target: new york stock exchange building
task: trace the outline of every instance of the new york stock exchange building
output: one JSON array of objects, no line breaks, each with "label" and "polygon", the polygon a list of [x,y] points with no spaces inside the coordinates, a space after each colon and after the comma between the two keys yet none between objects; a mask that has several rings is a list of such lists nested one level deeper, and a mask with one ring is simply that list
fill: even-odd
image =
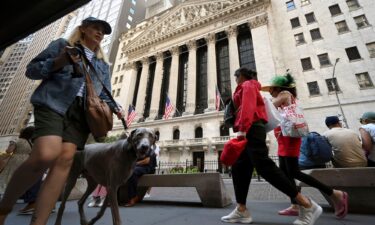
[{"label": "new york stock exchange building", "polygon": [[[337,101],[339,97],[350,129],[359,129],[358,119],[364,111],[375,108],[372,79],[375,75],[373,59],[366,50],[366,44],[338,32],[329,10],[330,2],[291,1],[292,6],[287,1],[273,0],[189,0],[146,20],[122,35],[120,39],[120,47],[114,66],[112,78],[113,96],[127,109],[130,104],[135,108],[136,116],[130,126],[130,130],[139,127],[153,128],[159,136],[160,161],[182,163],[190,161],[201,170],[223,170],[218,160],[225,142],[236,135],[232,130],[223,126],[223,102],[219,111],[215,108],[216,88],[224,101],[231,96],[236,86],[234,73],[241,65],[257,71],[259,81],[264,85],[268,84],[275,74],[284,74],[288,68],[296,79],[298,96],[303,107],[311,130],[322,132],[326,130],[324,123],[325,117],[331,115],[342,115]],[[365,28],[360,31],[354,26],[348,33],[366,32],[368,42],[375,41],[374,31]],[[277,144],[272,131],[267,135],[271,155],[276,155]],[[355,47],[361,53],[361,60],[352,60],[346,50]],[[112,135],[122,132],[121,122],[116,122]],[[168,118],[165,118],[166,106],[171,111]],[[335,58],[341,59],[334,69]],[[342,8],[344,16],[348,10]],[[347,4],[342,0],[342,7]],[[336,76],[332,76],[336,68]]]}]

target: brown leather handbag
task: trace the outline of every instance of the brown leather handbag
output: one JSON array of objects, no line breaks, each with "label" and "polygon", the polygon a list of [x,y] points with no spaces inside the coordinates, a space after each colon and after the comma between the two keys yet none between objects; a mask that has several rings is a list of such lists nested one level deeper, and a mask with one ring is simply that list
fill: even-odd
[{"label": "brown leather handbag", "polygon": [[[87,122],[89,127],[92,134],[95,138],[101,138],[107,136],[107,134],[113,127],[113,116],[112,111],[106,102],[101,99],[96,93],[89,73],[87,70],[86,64],[89,64],[91,71],[96,75],[96,71],[90,62],[86,61],[85,57],[83,55],[82,61],[85,73],[86,89],[86,102],[85,109]],[[97,76],[107,94],[110,93],[104,85],[104,83],[100,80],[99,76]]]}]

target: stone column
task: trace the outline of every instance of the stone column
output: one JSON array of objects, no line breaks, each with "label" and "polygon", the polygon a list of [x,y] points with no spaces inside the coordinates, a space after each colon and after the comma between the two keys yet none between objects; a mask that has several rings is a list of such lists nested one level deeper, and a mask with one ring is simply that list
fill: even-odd
[{"label": "stone column", "polygon": [[[126,105],[122,105],[125,111],[129,110],[128,109],[129,104],[132,104],[137,77],[138,70],[136,62],[129,62],[131,63],[127,63],[125,67],[126,70],[125,75],[124,84],[128,84],[128,91],[126,97],[126,99],[124,103]],[[139,96],[138,94],[137,98]]]},{"label": "stone column", "polygon": [[227,38],[228,36],[229,53],[230,71],[231,89],[231,90],[233,93],[237,85],[234,74],[236,70],[240,67],[239,56],[237,40],[237,36],[238,34],[237,30],[237,26],[231,26],[226,30]]},{"label": "stone column", "polygon": [[187,115],[194,114],[195,110],[196,94],[196,69],[197,57],[196,59],[197,53],[197,49],[196,40],[192,40],[187,43],[188,51],[189,49],[188,64],[188,69],[187,86],[188,84],[187,91],[187,101],[185,111],[182,115]]},{"label": "stone column", "polygon": [[268,84],[273,76],[276,74],[276,71],[271,47],[270,38],[267,25],[268,23],[268,16],[266,12],[264,14],[257,16],[249,21],[249,26],[251,30],[252,39],[254,44],[254,55],[256,64],[256,68],[258,75],[258,79],[260,83],[264,84]]},{"label": "stone column", "polygon": [[145,104],[145,100],[146,94],[147,83],[149,72],[149,59],[148,57],[142,59],[142,66],[141,81],[139,85],[138,94],[136,104],[135,106],[135,110],[137,114],[136,120],[137,120],[143,117],[144,108]]},{"label": "stone column", "polygon": [[146,119],[148,120],[154,120],[158,114],[160,101],[161,88],[163,77],[163,53],[159,51],[156,55],[156,63],[155,74],[152,92],[151,103],[150,114],[149,118]]},{"label": "stone column", "polygon": [[174,46],[176,47],[172,47],[172,49],[170,51],[172,55],[171,67],[170,71],[169,88],[168,92],[171,102],[174,107],[172,113],[171,111],[171,115],[174,115],[176,110],[177,95],[178,87],[179,64],[179,46]]},{"label": "stone column", "polygon": [[215,97],[216,95],[215,90],[217,83],[217,77],[216,56],[216,50],[215,46],[216,44],[216,40],[215,33],[210,33],[205,37],[207,44],[207,94],[208,108],[204,110],[206,111],[204,112],[214,111],[215,109]]}]

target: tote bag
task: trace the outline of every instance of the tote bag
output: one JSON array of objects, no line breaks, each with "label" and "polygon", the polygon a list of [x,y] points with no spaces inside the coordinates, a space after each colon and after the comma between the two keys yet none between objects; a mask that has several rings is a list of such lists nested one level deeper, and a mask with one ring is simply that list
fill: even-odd
[{"label": "tote bag", "polygon": [[300,108],[293,97],[292,100],[292,104],[289,105],[281,108],[279,108],[279,110],[281,117],[280,125],[283,136],[294,137],[302,137],[308,135],[309,131],[308,125],[305,119],[303,111],[301,107]]},{"label": "tote bag", "polygon": [[280,125],[281,117],[280,113],[269,98],[265,97],[263,97],[264,102],[268,120],[268,122],[265,126],[266,132],[269,132],[273,130]]}]

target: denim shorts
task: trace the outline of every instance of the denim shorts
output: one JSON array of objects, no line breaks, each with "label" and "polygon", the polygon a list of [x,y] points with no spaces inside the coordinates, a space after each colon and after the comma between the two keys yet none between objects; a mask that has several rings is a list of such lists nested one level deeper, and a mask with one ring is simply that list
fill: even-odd
[{"label": "denim shorts", "polygon": [[65,142],[72,143],[76,145],[78,150],[82,150],[87,140],[88,136],[90,132],[86,119],[83,105],[83,101],[82,97],[76,97],[76,98],[69,108],[65,115],[63,116],[55,112],[47,107],[43,106],[34,105],[35,131],[33,136],[33,140],[39,137],[53,135],[62,137],[64,143]]}]

